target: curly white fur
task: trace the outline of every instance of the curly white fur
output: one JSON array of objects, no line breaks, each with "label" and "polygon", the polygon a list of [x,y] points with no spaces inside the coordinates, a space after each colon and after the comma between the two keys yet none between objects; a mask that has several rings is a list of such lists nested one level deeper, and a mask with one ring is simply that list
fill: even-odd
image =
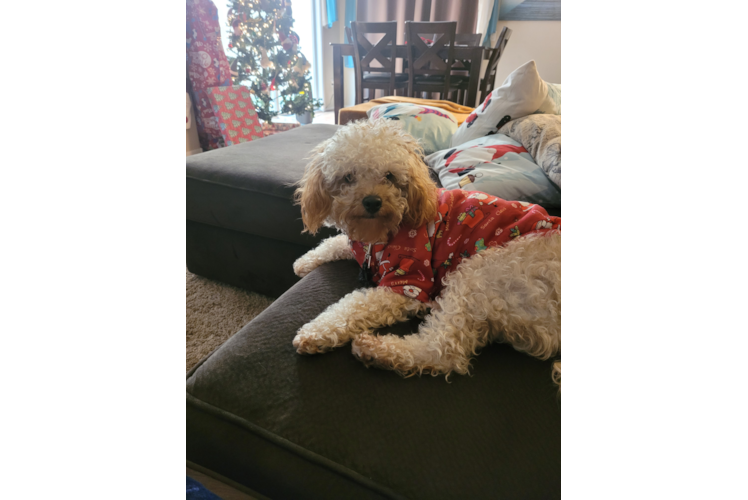
[{"label": "curly white fur", "polygon": [[319,246],[308,252],[303,256],[295,261],[293,268],[296,276],[303,277],[322,264],[326,262],[341,260],[353,259],[354,256],[349,243],[349,239],[344,233],[337,236],[325,239]]},{"label": "curly white fur", "polygon": [[301,328],[292,343],[299,353],[310,354],[323,352],[351,341],[354,337],[382,327],[405,321],[414,316],[421,316],[426,313],[428,306],[423,303],[392,292],[387,287],[362,289],[349,293],[338,302],[330,306],[315,319]]},{"label": "curly white fur", "polygon": [[504,247],[494,247],[465,260],[444,279],[445,287],[434,308],[421,325],[418,333],[404,338],[392,335],[376,336],[363,334],[353,340],[353,352],[365,362],[391,369],[405,376],[426,373],[433,374],[468,373],[471,357],[487,343],[497,341],[507,342],[519,350],[541,359],[547,359],[556,354],[560,347],[560,234],[547,237],[539,236],[522,238]]},{"label": "curly white fur", "polygon": [[[561,236],[557,233],[552,235],[529,235],[512,241],[504,247],[494,247],[466,259],[444,278],[444,288],[416,334],[403,337],[392,335],[374,335],[373,331],[426,313],[429,306],[383,287],[353,291],[300,329],[293,342],[299,353],[310,354],[323,352],[351,341],[353,353],[367,365],[393,370],[402,375],[468,373],[472,356],[490,341],[508,342],[516,349],[545,360],[560,352]],[[436,204],[436,186],[430,179],[417,142],[393,121],[356,122],[340,129],[333,138],[318,146],[296,193],[306,229],[313,233],[323,224],[334,226],[347,233],[328,239],[295,262],[294,271],[302,277],[324,262],[353,258],[347,237],[369,243],[386,240],[404,220],[417,225],[434,219]],[[361,200],[372,193],[382,198],[382,209],[376,218],[366,217]],[[552,377],[560,385],[560,364],[554,363]]]}]

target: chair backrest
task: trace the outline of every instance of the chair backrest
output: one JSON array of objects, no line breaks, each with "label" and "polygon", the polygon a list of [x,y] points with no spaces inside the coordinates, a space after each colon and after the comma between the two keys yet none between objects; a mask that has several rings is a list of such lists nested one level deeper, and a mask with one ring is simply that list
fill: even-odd
[{"label": "chair backrest", "polygon": [[353,44],[352,31],[350,27],[345,27],[345,31],[347,42],[347,43],[352,44]]},{"label": "chair backrest", "polygon": [[480,41],[482,37],[482,34],[466,34],[455,34],[455,44],[458,45],[476,46],[480,45]]},{"label": "chair backrest", "polygon": [[[413,81],[416,76],[427,76],[440,75],[444,77],[444,86],[441,92],[446,95],[449,91],[450,75],[454,60],[454,50],[456,22],[415,22],[407,21],[405,25],[406,31],[406,40],[408,47],[408,60],[409,86],[413,88]],[[421,37],[424,33],[428,36],[433,34],[434,40],[430,46],[425,43]]]},{"label": "chair backrest", "polygon": [[[354,49],[354,68],[356,83],[356,104],[363,102],[363,78],[365,72],[389,73],[389,82],[388,86],[390,94],[394,93],[395,86],[397,43],[396,45],[397,22],[354,22],[350,23]],[[365,36],[369,34],[384,35],[374,44]]]},{"label": "chair backrest", "polygon": [[480,97],[481,101],[485,100],[486,96],[494,89],[495,83],[496,72],[499,61],[504,52],[512,32],[512,30],[506,27],[504,27],[501,32],[488,62],[485,73],[480,85]]},{"label": "chair backrest", "polygon": [[[456,22],[409,22],[405,22],[409,61],[409,70],[415,75],[445,75],[449,73],[454,59],[454,53],[453,49],[455,38]],[[435,37],[432,45],[428,46],[420,37],[424,34]],[[446,51],[446,60],[440,53]]]},{"label": "chair backrest", "polygon": [[[356,73],[376,71],[377,72],[391,72],[394,80],[396,61],[396,45],[397,21],[390,22],[351,22],[351,29],[354,48],[354,66],[357,66]],[[382,34],[381,39],[374,44],[365,36],[369,34]],[[371,65],[376,61],[377,65]]]}]

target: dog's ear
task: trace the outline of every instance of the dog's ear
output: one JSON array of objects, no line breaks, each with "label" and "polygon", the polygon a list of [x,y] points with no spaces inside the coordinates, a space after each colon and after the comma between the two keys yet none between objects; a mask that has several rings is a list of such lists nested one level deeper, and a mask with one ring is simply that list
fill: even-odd
[{"label": "dog's ear", "polygon": [[404,222],[413,227],[419,227],[432,221],[436,218],[437,210],[437,198],[436,193],[437,187],[434,181],[430,178],[428,168],[419,155],[413,153],[409,162],[409,181],[407,191],[408,209],[404,216]]},{"label": "dog's ear", "polygon": [[306,166],[304,175],[300,181],[294,195],[296,204],[300,205],[303,223],[305,227],[304,232],[308,232],[313,235],[320,229],[330,213],[332,206],[332,200],[325,185],[321,169],[323,162],[322,152],[324,148],[324,143],[314,150],[310,161]]}]

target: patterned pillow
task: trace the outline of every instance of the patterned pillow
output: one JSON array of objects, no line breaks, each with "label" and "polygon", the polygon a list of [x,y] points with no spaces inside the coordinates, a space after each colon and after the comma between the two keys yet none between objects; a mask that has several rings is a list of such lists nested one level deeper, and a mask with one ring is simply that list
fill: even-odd
[{"label": "patterned pillow", "polygon": [[405,130],[418,139],[423,147],[425,154],[430,154],[436,151],[450,147],[452,136],[457,129],[457,121],[453,114],[443,109],[409,103],[398,103],[396,104],[384,104],[371,108],[367,113],[370,120],[382,118],[399,121]]},{"label": "patterned pillow", "polygon": [[551,181],[560,188],[561,184],[561,115],[533,114],[510,122],[501,128],[499,132],[522,144],[535,161],[543,170]]},{"label": "patterned pillow", "polygon": [[425,158],[426,163],[438,174],[442,185],[448,189],[461,189],[469,191],[480,191],[506,200],[527,202],[540,205],[546,208],[561,207],[561,192],[548,178],[521,144],[502,134],[496,134],[475,139],[457,147],[437,152]]},{"label": "patterned pillow", "polygon": [[530,61],[518,68],[508,76],[502,86],[492,91],[480,106],[473,111],[453,135],[451,143],[452,147],[460,145],[472,140],[495,132],[507,122],[535,113],[560,114],[561,106],[560,84],[548,84],[541,79],[536,67],[535,61]]}]

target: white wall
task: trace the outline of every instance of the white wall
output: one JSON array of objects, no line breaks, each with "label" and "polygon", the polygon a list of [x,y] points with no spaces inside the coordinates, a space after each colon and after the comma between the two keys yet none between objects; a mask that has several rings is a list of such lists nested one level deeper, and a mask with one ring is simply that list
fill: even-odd
[{"label": "white wall", "polygon": [[496,86],[500,86],[511,72],[526,62],[534,59],[541,78],[550,83],[561,83],[561,21],[498,21],[496,33],[500,33],[501,29],[505,26],[512,30],[512,35],[497,68]]}]

